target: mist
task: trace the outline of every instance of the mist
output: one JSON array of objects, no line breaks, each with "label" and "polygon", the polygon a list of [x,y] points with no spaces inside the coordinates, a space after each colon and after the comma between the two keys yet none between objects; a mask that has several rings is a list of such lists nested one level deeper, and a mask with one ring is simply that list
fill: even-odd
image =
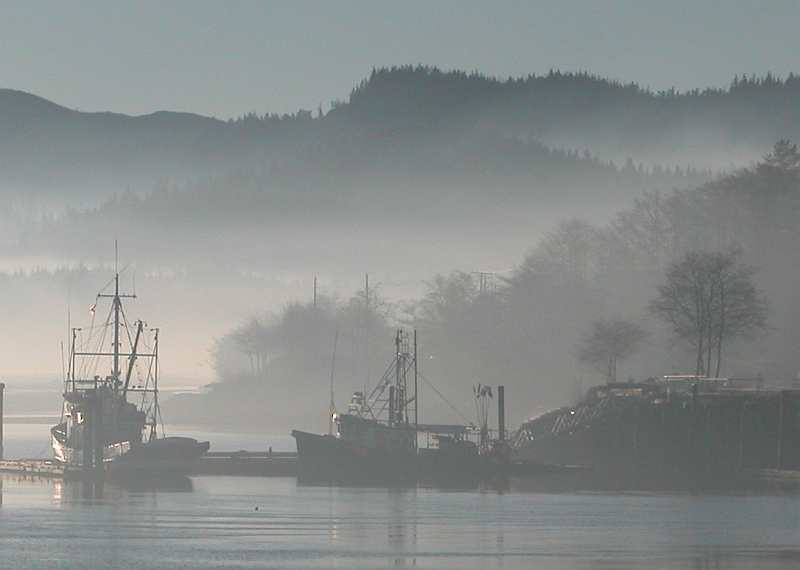
[{"label": "mist", "polygon": [[[165,406],[176,418],[280,431],[289,429],[292,416],[277,411],[303,412],[323,426],[333,331],[348,328],[351,355],[344,350],[336,379],[342,406],[351,392],[369,382],[390,350],[393,327],[417,328],[429,377],[469,415],[473,384],[504,381],[515,396],[509,413],[515,422],[570,401],[605,377],[577,361],[576,345],[594,320],[615,317],[633,319],[649,331],[647,344],[620,371],[625,377],[643,378],[686,369],[687,353],[645,309],[670,262],[692,247],[741,247],[775,308],[768,336],[746,345],[725,371],[733,375],[763,375],[788,384],[797,372],[792,353],[791,295],[783,285],[793,264],[775,249],[762,256],[767,238],[789,244],[794,230],[761,211],[753,218],[749,187],[773,184],[758,167],[778,138],[799,134],[793,99],[800,84],[795,77],[735,77],[728,89],[656,92],[587,74],[559,73],[501,80],[481,75],[410,66],[374,70],[329,110],[278,115],[253,113],[228,122],[189,114],[159,113],[141,117],[73,111],[25,93],[4,91],[0,113],[6,123],[36,125],[3,142],[11,158],[1,184],[14,207],[6,211],[2,247],[8,338],[18,349],[5,363],[10,374],[56,381],[69,318],[78,325],[110,272],[114,238],[120,245],[124,284],[137,291],[136,309],[165,330],[164,388],[209,393],[178,396]],[[257,370],[249,364],[252,355],[230,340],[254,323],[270,332],[255,350],[265,358]],[[370,274],[381,315],[342,317],[364,296],[364,274]],[[292,326],[303,332],[290,343],[280,326],[311,307],[314,279],[325,306]],[[235,419],[199,413],[219,397],[242,409]],[[435,396],[425,402],[425,414],[463,422]],[[308,396],[298,400],[288,388],[301,382]],[[42,336],[48,338],[47,358],[39,358]],[[263,394],[257,406],[247,393]],[[33,319],[46,326],[25,327]]]}]

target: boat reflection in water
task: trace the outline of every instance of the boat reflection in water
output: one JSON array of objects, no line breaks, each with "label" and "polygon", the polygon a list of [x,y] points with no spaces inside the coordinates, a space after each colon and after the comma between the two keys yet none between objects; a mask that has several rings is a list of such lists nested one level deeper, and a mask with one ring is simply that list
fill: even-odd
[{"label": "boat reflection in water", "polygon": [[[53,479],[48,482],[52,490],[52,496],[54,503],[64,505],[78,503],[92,503],[97,502],[113,504],[119,504],[124,503],[134,495],[151,492],[190,493],[194,491],[194,485],[190,477],[180,476],[138,481],[115,478],[107,481],[90,479],[76,480]],[[42,484],[45,480],[40,480],[36,483]]]}]

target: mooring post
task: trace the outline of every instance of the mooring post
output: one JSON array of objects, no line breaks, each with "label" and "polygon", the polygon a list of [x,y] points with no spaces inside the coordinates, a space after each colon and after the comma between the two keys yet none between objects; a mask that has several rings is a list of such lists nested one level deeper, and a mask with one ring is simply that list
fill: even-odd
[{"label": "mooring post", "polygon": [[93,393],[83,395],[83,406],[84,418],[81,435],[82,449],[82,459],[83,477],[86,477],[92,470],[94,454],[93,435],[93,425],[94,421],[93,412],[94,411],[92,403],[93,397]]},{"label": "mooring post", "polygon": [[739,422],[738,445],[738,468],[740,471],[744,469],[745,463],[745,413],[747,409],[747,402],[743,400],[739,408]]},{"label": "mooring post", "polygon": [[0,381],[0,460],[4,459],[4,394],[5,384]]},{"label": "mooring post", "polygon": [[782,469],[784,462],[784,442],[785,406],[788,394],[787,390],[781,390],[778,402],[778,422],[777,445],[777,469]]},{"label": "mooring post", "polygon": [[504,385],[499,385],[497,390],[498,394],[498,438],[501,442],[505,441],[505,415],[504,392]]},{"label": "mooring post", "polygon": [[94,391],[92,403],[92,413],[94,420],[92,424],[93,430],[92,442],[94,455],[94,468],[96,477],[102,476],[104,467],[103,454],[105,435],[103,429],[103,402],[96,390]]}]

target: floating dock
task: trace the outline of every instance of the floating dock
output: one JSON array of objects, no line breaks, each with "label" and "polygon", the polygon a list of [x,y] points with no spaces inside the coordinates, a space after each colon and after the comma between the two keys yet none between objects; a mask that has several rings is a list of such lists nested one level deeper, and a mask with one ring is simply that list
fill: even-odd
[{"label": "floating dock", "polygon": [[[270,453],[262,452],[236,451],[234,452],[211,452],[201,458],[192,469],[191,475],[283,477],[293,477],[297,475],[297,454],[293,452],[276,452]],[[63,465],[52,460],[34,459],[14,459],[12,460],[0,460],[0,473],[11,473],[20,475],[67,479],[82,479],[97,477],[94,471],[87,472],[79,469],[68,469]]]},{"label": "floating dock", "polygon": [[292,477],[297,475],[298,465],[296,452],[262,452],[237,451],[233,452],[208,452],[195,464],[192,474],[199,475],[222,475],[276,477]]},{"label": "floating dock", "polygon": [[51,460],[31,459],[17,459],[15,460],[0,460],[0,472],[43,477],[62,478],[69,478],[72,474],[67,471],[64,466]]}]

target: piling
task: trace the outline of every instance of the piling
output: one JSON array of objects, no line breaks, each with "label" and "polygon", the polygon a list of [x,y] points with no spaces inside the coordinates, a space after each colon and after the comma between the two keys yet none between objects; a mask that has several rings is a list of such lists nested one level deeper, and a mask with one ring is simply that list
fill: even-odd
[{"label": "piling", "polygon": [[4,394],[5,384],[0,381],[0,460],[4,460]]},{"label": "piling", "polygon": [[94,455],[93,436],[95,419],[91,405],[87,407],[84,399],[84,410],[83,408],[84,420],[82,430],[80,434],[82,445],[82,469],[85,476],[87,476],[93,471]]},{"label": "piling", "polygon": [[103,453],[105,441],[105,434],[103,430],[103,403],[96,388],[91,397],[91,413],[93,417],[92,428],[92,444],[94,456],[93,461],[94,472],[98,476],[102,476],[104,465],[104,455]]},{"label": "piling", "polygon": [[785,390],[781,390],[778,400],[778,415],[777,438],[777,447],[776,468],[780,470],[783,468],[784,462],[784,436],[786,419],[785,416],[786,414],[785,409],[789,399],[789,393]]},{"label": "piling", "polygon": [[499,385],[497,389],[498,397],[498,437],[499,441],[505,441],[505,414],[504,391],[504,385]]}]

